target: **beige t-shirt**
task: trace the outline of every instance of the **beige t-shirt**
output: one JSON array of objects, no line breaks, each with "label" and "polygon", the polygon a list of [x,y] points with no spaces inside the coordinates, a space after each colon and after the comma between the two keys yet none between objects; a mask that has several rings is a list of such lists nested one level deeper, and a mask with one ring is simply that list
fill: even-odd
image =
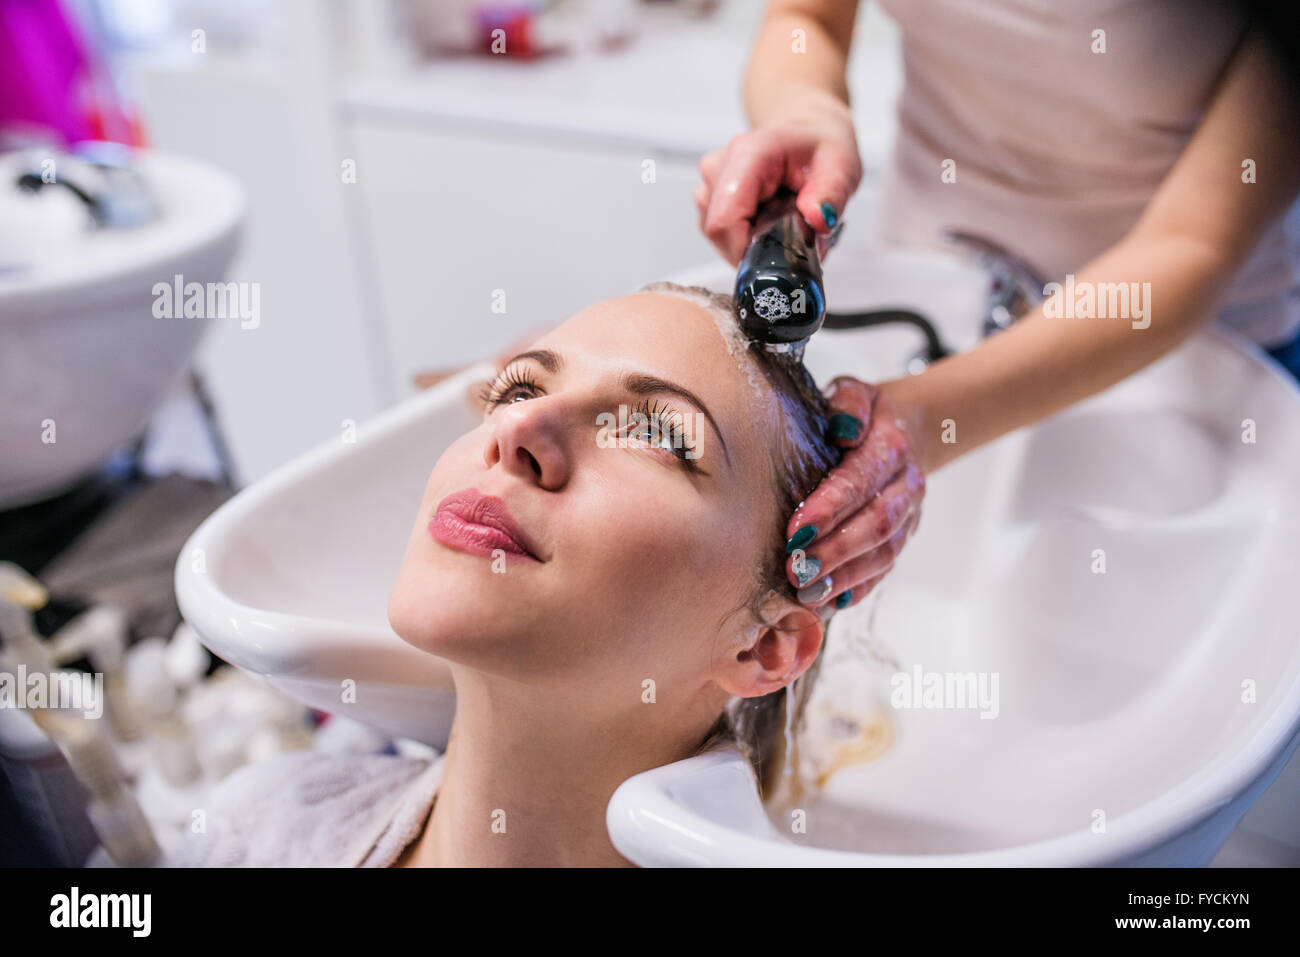
[{"label": "beige t-shirt", "polygon": [[[881,230],[891,242],[940,247],[945,226],[981,234],[1022,257],[1050,280],[1060,280],[1121,238],[1135,222],[1191,137],[1246,27],[1234,4],[1196,0],[881,0],[881,5],[901,27],[905,83],[898,102],[899,127],[884,190]],[[1300,297],[1295,296],[1300,256],[1280,223],[1266,235],[1227,291],[1219,318],[1263,345],[1277,345],[1300,328]],[[956,182],[941,182],[942,165],[953,159]]]}]

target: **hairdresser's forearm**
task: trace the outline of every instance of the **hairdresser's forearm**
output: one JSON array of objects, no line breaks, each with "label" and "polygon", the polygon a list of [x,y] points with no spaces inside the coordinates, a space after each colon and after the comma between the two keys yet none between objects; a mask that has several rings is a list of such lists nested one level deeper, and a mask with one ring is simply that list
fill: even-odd
[{"label": "hairdresser's forearm", "polygon": [[[798,118],[810,109],[840,109],[849,106],[849,94],[845,76],[857,4],[856,0],[775,0],[769,5],[748,65],[745,84],[745,106],[751,126],[756,127]],[[796,36],[802,44],[802,52],[796,52]]]},{"label": "hairdresser's forearm", "polygon": [[1144,319],[1046,317],[1041,307],[971,351],[936,363],[922,374],[885,383],[882,390],[902,416],[918,448],[914,451],[923,469],[928,472],[1015,429],[1040,420],[1117,383],[1170,351],[1213,316],[1216,298],[1236,264],[1212,246],[1177,234],[1158,238],[1130,236],[1075,273],[1076,289],[1082,283],[1151,282]]}]

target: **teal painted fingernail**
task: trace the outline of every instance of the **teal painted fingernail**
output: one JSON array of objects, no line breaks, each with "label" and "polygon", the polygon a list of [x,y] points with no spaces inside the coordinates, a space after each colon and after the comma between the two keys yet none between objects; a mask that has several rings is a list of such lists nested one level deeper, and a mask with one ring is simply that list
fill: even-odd
[{"label": "teal painted fingernail", "polygon": [[828,576],[815,583],[802,587],[797,591],[797,599],[802,603],[808,604],[823,602],[833,591],[834,586],[832,578]]},{"label": "teal painted fingernail", "polygon": [[833,228],[837,221],[838,215],[834,206],[829,202],[823,201],[820,205],[820,209],[828,228]]},{"label": "teal painted fingernail", "polygon": [[830,432],[833,437],[844,439],[856,439],[861,432],[862,422],[857,417],[847,413],[836,413],[829,419]]},{"label": "teal painted fingernail", "polygon": [[837,608],[843,609],[849,604],[852,599],[852,589],[848,589],[838,596],[835,603]]},{"label": "teal painted fingernail", "polygon": [[815,525],[806,525],[801,527],[788,539],[785,547],[787,554],[791,554],[796,550],[804,547],[810,543],[817,535],[817,529]]},{"label": "teal painted fingernail", "polygon": [[798,584],[801,588],[820,575],[821,564],[819,560],[814,558],[805,557],[802,563],[795,562],[794,570]]}]

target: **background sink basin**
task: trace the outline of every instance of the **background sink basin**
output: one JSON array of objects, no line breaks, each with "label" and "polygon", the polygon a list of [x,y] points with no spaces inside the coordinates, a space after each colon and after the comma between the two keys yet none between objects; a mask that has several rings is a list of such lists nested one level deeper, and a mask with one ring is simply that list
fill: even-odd
[{"label": "background sink basin", "polygon": [[[884,709],[890,743],[876,759],[841,770],[803,800],[809,833],[792,837],[781,809],[763,809],[740,756],[726,750],[648,772],[626,781],[608,806],[610,833],[622,853],[640,864],[1111,863],[1136,861],[1204,863],[1294,750],[1300,719],[1300,649],[1290,605],[1299,570],[1296,488],[1300,488],[1300,389],[1244,342],[1214,331],[1198,337],[1140,374],[1044,423],[965,456],[932,478],[920,530],[877,597],[836,617],[817,696],[841,709],[880,710],[894,668],[999,674],[1000,705],[994,721],[969,711]],[[312,705],[442,748],[455,706],[446,666],[400,641],[386,625],[386,600],[427,475],[440,451],[473,422],[464,391],[491,371],[485,362],[360,426],[355,443],[331,442],[241,492],[197,529],[176,566],[180,609],[212,649]],[[834,310],[906,305],[929,315],[952,346],[973,345],[984,276],[945,256],[888,253],[865,259],[836,253],[826,272]],[[820,333],[805,358],[819,381],[849,370],[866,379],[895,376],[918,345],[913,329]],[[676,278],[728,289],[727,271],[710,268]],[[356,681],[356,703],[340,704],[343,680]],[[1259,441],[1242,443],[1241,422],[1254,419]],[[840,667],[859,669],[853,682],[834,681]],[[1106,573],[1093,572],[1098,548],[1105,551]],[[1253,682],[1254,703],[1243,703],[1243,682]]]},{"label": "background sink basin", "polygon": [[[140,152],[136,160],[161,209],[158,221],[133,228],[78,231],[46,249],[26,268],[0,271],[0,382],[4,383],[5,401],[0,407],[0,510],[54,496],[75,483],[143,430],[150,417],[184,372],[204,333],[219,319],[158,319],[153,316],[154,284],[182,275],[186,283],[222,281],[236,248],[244,207],[243,191],[231,176],[209,165],[164,154]],[[13,156],[0,157],[0,178],[9,190],[18,170]],[[56,442],[43,443],[44,421],[54,421]]]}]

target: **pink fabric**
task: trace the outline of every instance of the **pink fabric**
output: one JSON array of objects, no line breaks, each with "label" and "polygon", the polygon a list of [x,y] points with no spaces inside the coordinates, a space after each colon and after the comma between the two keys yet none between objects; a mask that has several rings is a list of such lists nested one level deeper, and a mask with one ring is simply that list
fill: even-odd
[{"label": "pink fabric", "polygon": [[[943,246],[942,229],[953,226],[984,235],[1020,255],[1053,281],[1077,269],[1125,235],[1182,152],[1244,32],[1244,22],[1232,4],[1198,0],[881,0],[881,5],[901,27],[906,82],[898,104],[899,129],[885,185],[881,229],[888,241],[925,246]],[[1300,310],[1287,294],[1297,283],[1296,255],[1280,224],[1265,237],[1228,292],[1220,319],[1265,345],[1281,342],[1300,327]],[[956,161],[956,183],[940,182],[941,167],[946,158]],[[1106,53],[1093,53],[1095,29],[1104,29]]]},{"label": "pink fabric", "polygon": [[68,143],[94,138],[95,131],[85,107],[85,84],[89,81],[90,68],[85,49],[57,0],[0,0],[0,125],[27,124],[53,130]]}]

